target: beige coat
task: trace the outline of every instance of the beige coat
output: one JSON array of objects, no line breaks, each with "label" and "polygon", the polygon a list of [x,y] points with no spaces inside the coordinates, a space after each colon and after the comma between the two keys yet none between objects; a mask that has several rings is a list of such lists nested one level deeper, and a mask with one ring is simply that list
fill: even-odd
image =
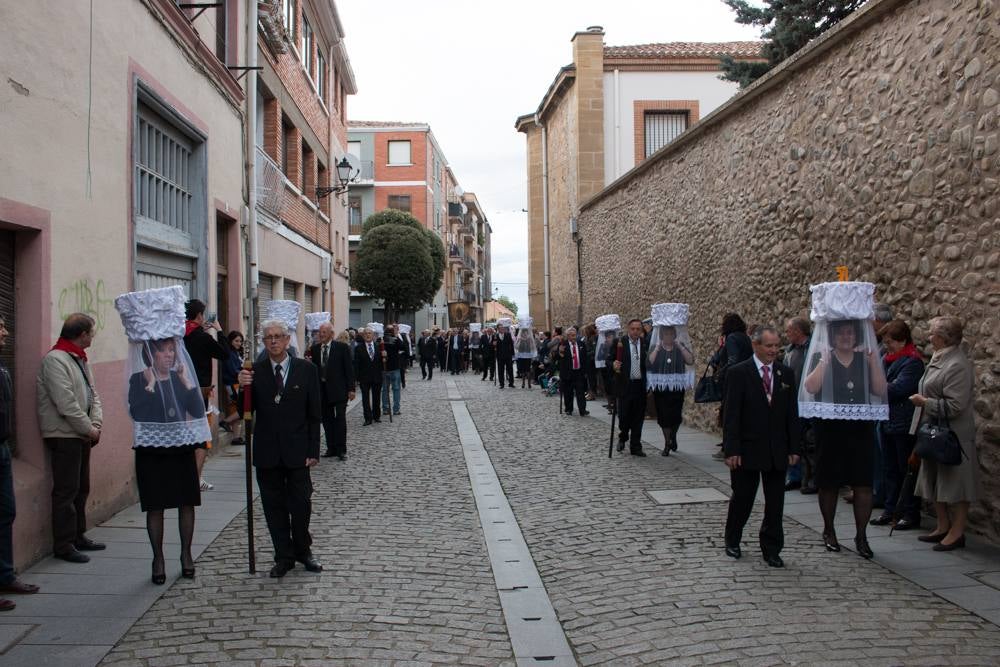
[{"label": "beige coat", "polygon": [[962,349],[957,346],[937,351],[927,366],[920,383],[919,393],[927,398],[922,417],[922,423],[944,417],[946,404],[950,426],[956,435],[967,457],[957,466],[942,465],[926,460],[922,461],[916,488],[917,495],[929,501],[946,503],[969,502],[976,500],[979,488],[979,465],[975,440],[976,433],[973,402],[974,372],[972,364]]},{"label": "beige coat", "polygon": [[[37,380],[37,407],[40,429],[43,438],[88,438],[91,428],[102,424],[102,406],[88,365],[81,360],[79,366],[75,358],[63,350],[52,350],[43,357]],[[87,384],[95,388],[91,397]],[[87,375],[86,381],[81,370],[81,364]]]}]

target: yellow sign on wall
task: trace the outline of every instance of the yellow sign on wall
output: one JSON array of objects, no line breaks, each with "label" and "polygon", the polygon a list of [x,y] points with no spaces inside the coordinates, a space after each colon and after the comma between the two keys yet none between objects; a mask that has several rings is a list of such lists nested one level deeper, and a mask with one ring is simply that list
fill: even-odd
[{"label": "yellow sign on wall", "polygon": [[837,276],[839,282],[845,282],[849,281],[849,271],[847,266],[842,265],[836,267]]}]

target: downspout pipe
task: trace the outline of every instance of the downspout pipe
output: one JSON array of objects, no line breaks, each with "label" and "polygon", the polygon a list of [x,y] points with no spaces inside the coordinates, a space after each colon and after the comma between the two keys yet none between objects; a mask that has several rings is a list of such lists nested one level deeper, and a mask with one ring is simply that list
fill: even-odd
[{"label": "downspout pipe", "polygon": [[544,276],[543,283],[546,330],[551,330],[552,326],[550,302],[550,267],[549,212],[549,204],[548,200],[549,184],[547,149],[547,130],[545,125],[541,123],[537,112],[534,118],[535,125],[541,129],[542,187],[543,245],[543,254]]},{"label": "downspout pipe", "polygon": [[256,323],[258,319],[259,251],[258,226],[257,221],[256,162],[257,108],[257,71],[253,68],[257,66],[258,36],[257,28],[258,20],[256,3],[247,3],[245,34],[247,72],[246,83],[247,112],[246,116],[247,130],[246,137],[247,145],[248,212],[247,217],[247,294],[248,340],[252,350],[256,352]]}]

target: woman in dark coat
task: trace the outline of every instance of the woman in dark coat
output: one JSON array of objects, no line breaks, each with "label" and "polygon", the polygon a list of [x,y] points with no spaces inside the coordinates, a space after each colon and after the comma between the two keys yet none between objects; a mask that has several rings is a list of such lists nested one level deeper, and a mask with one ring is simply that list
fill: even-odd
[{"label": "woman in dark coat", "polygon": [[[719,377],[723,398],[726,394],[725,387],[725,375],[728,367],[750,358],[753,353],[752,343],[747,333],[747,325],[737,313],[730,312],[723,316],[719,341],[719,347],[709,360],[708,364]],[[721,428],[723,422],[724,406],[724,397],[719,408],[718,423]],[[712,456],[718,459],[724,458],[721,441],[717,446],[721,449]]]}]

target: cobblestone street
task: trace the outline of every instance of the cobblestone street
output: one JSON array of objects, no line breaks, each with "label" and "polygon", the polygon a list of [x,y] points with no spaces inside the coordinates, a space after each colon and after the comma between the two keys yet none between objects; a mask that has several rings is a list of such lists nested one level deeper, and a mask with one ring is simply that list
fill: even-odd
[{"label": "cobblestone street", "polygon": [[[1000,627],[851,552],[825,553],[814,530],[786,516],[785,570],[770,569],[756,556],[756,515],[747,526],[743,560],[731,561],[722,553],[723,501],[658,506],[646,491],[711,487],[728,494],[724,483],[675,456],[606,457],[608,426],[599,419],[561,416],[556,401],[536,391],[502,390],[469,375],[457,377],[451,396],[460,394],[481,436],[578,664],[743,665],[816,664],[913,665],[995,665],[1000,657]],[[532,663],[515,658],[469,480],[445,376],[427,384],[411,374],[399,418],[363,428],[359,409],[349,413],[349,458],[343,463],[325,459],[314,473],[313,549],[327,569],[317,576],[298,568],[280,581],[266,577],[272,551],[258,510],[258,574],[246,574],[242,514],[199,556],[197,580],[176,582],[130,630],[100,664],[108,665],[243,664],[249,665],[416,664],[507,665]],[[698,433],[686,430],[680,454]]]}]

